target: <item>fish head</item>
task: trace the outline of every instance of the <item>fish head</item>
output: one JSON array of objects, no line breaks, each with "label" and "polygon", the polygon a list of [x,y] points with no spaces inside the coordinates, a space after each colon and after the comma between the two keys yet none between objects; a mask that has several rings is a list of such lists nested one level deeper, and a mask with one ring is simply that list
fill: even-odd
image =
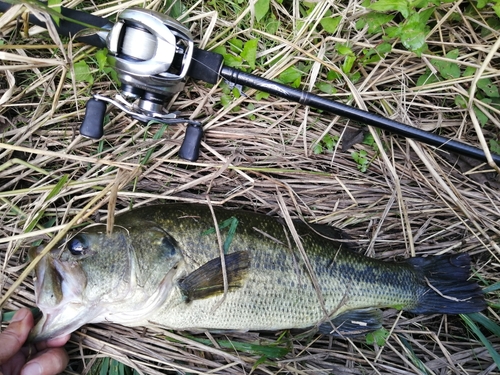
[{"label": "fish head", "polygon": [[[175,242],[163,230],[152,225],[144,227],[119,227],[115,226],[112,233],[107,233],[104,225],[95,225],[87,228],[73,235],[39,259],[35,269],[35,277],[34,281],[36,302],[43,315],[31,332],[29,337],[33,341],[48,340],[71,332],[88,323],[96,323],[106,321],[132,325],[134,321],[163,302],[172,286],[173,280],[177,274],[178,267],[182,260],[182,255],[175,246]],[[43,246],[30,250],[30,258],[34,260],[43,250]]]}]

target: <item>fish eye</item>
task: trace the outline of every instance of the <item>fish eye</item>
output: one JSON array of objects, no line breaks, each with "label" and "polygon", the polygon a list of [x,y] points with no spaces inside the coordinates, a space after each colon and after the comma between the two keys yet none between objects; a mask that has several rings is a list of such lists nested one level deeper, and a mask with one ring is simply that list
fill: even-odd
[{"label": "fish eye", "polygon": [[86,237],[82,234],[78,234],[68,241],[67,245],[67,249],[69,250],[71,254],[76,256],[85,254],[88,249],[88,243]]}]

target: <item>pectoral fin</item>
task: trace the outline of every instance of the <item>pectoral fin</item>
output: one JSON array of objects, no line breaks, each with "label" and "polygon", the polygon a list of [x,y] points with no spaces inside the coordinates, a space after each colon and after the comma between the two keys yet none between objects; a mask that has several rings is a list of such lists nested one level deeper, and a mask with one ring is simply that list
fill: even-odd
[{"label": "pectoral fin", "polygon": [[[191,273],[179,283],[179,287],[187,302],[198,299],[203,299],[224,293],[224,283],[222,266],[221,262],[221,258],[215,258],[206,263]],[[241,286],[247,274],[250,263],[249,253],[245,251],[241,251],[225,255],[225,265],[229,290],[237,288]]]},{"label": "pectoral fin", "polygon": [[382,325],[382,312],[378,309],[373,308],[369,309],[362,309],[349,311],[336,317],[329,322],[325,322],[318,327],[320,333],[333,336],[355,336],[378,330]]}]

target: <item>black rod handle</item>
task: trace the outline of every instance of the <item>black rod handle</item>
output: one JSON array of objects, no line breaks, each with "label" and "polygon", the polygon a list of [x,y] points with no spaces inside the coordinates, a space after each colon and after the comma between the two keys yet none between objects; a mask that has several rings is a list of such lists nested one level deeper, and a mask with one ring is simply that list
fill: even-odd
[{"label": "black rod handle", "polygon": [[[437,135],[412,126],[397,122],[370,112],[359,109],[304,91],[297,89],[229,67],[223,66],[220,73],[221,76],[231,82],[256,89],[305,105],[322,110],[363,123],[377,127],[405,137],[414,139],[427,144],[435,146],[444,150],[451,151],[461,155],[468,156],[483,161],[487,161],[484,151],[480,149],[461,142]],[[494,162],[500,167],[500,156],[495,154],[491,154]]]}]

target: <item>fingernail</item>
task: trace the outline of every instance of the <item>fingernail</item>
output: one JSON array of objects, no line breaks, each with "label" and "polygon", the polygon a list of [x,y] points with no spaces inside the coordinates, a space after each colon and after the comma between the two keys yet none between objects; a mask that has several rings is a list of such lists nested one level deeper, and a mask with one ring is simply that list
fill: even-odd
[{"label": "fingernail", "polygon": [[37,362],[30,362],[25,366],[23,367],[21,371],[21,375],[41,375],[42,373],[42,369],[41,365]]},{"label": "fingernail", "polygon": [[22,310],[18,310],[14,315],[11,320],[11,323],[13,323],[21,321],[25,319],[30,312],[28,309],[20,309]]}]

